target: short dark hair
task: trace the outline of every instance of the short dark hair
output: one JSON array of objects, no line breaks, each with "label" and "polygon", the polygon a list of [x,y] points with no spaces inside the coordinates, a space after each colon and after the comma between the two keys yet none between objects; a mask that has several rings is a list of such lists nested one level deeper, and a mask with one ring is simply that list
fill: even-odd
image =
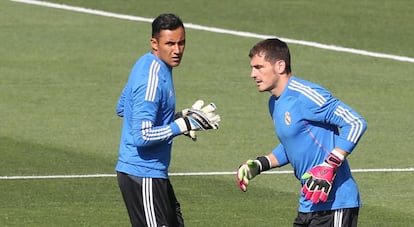
[{"label": "short dark hair", "polygon": [[264,55],[264,59],[272,64],[274,64],[276,61],[281,60],[285,61],[286,65],[286,72],[289,73],[291,72],[291,61],[290,52],[288,47],[286,43],[276,38],[269,38],[271,39],[266,39],[259,42],[253,46],[249,53],[249,57],[251,58],[256,55]]},{"label": "short dark hair", "polygon": [[184,25],[182,21],[177,15],[171,13],[167,13],[165,14],[160,14],[157,18],[156,17],[152,23],[152,36],[153,38],[157,38],[161,31],[164,30],[174,30],[180,27],[184,27]]}]

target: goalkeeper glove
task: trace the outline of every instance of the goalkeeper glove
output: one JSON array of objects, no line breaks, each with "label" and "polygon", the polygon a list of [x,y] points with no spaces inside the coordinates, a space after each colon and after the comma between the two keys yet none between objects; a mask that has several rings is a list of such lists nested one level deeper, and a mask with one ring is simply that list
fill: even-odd
[{"label": "goalkeeper glove", "polygon": [[[181,111],[176,113],[174,117],[175,120],[179,118],[184,117],[187,115],[189,108],[186,108]],[[197,140],[197,136],[194,130],[190,130],[192,131],[184,132],[183,134],[188,137],[195,141]],[[202,105],[204,104],[203,100],[197,100],[192,106],[191,108],[194,109],[201,109]]]},{"label": "goalkeeper glove", "polygon": [[[221,120],[220,116],[216,113],[215,114],[216,107],[214,103],[211,103],[200,109],[191,108],[186,111],[185,115],[175,120],[174,123],[176,123],[182,133],[193,131],[213,129],[218,129],[219,125],[218,124]],[[200,100],[193,106],[198,108],[203,105],[204,101]]]},{"label": "goalkeeper glove", "polygon": [[262,156],[260,157],[259,157],[255,160],[247,160],[246,162],[239,166],[239,168],[237,172],[237,182],[240,188],[243,192],[246,192],[248,184],[249,184],[249,180],[253,179],[254,177],[262,172],[270,169],[271,168],[270,161],[267,157],[263,156]]},{"label": "goalkeeper glove", "polygon": [[237,172],[237,182],[240,188],[243,192],[246,192],[248,184],[249,184],[249,180],[253,179],[254,177],[260,173],[260,162],[257,160],[248,160],[240,166]]},{"label": "goalkeeper glove", "polygon": [[322,164],[316,166],[311,169],[302,176],[302,180],[303,179],[307,180],[302,188],[306,200],[311,200],[315,204],[321,202],[326,202],[330,192],[332,188],[332,184],[336,174],[336,171],[339,167],[344,159],[344,156],[335,150],[334,149],[325,160]]}]

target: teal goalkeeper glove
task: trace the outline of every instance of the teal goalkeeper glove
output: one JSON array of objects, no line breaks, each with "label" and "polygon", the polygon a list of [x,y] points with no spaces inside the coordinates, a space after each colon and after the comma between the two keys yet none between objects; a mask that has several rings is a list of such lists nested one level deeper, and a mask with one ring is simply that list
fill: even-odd
[{"label": "teal goalkeeper glove", "polygon": [[243,192],[246,192],[248,184],[249,184],[249,180],[253,179],[254,177],[260,173],[260,167],[261,165],[259,160],[247,160],[246,162],[241,165],[240,166],[237,172],[237,182],[240,188]]}]

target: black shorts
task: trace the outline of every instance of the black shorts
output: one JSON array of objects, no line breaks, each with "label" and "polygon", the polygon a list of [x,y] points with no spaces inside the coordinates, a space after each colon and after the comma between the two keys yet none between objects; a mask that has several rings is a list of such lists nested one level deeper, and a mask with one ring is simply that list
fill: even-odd
[{"label": "black shorts", "polygon": [[294,222],[293,226],[296,227],[317,227],[315,226],[322,227],[356,227],[358,219],[359,207],[355,208],[351,208],[335,210],[326,211],[322,211],[307,213],[298,212],[298,214]]},{"label": "black shorts", "polygon": [[129,216],[132,226],[137,227],[183,227],[184,224],[181,212],[180,205],[177,200],[172,186],[169,179],[153,178],[145,178],[133,176],[123,173],[117,171],[117,176],[118,182]]}]

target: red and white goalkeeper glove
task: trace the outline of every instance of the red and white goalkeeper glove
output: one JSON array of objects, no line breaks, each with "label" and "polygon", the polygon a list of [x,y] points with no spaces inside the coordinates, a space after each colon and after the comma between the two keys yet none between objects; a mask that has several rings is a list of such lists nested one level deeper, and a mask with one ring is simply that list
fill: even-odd
[{"label": "red and white goalkeeper glove", "polygon": [[339,167],[344,159],[344,156],[334,149],[325,160],[323,163],[314,167],[304,174],[301,178],[307,180],[302,188],[306,200],[311,200],[315,204],[321,202],[326,202],[332,187],[332,184],[335,177],[337,168]]}]

